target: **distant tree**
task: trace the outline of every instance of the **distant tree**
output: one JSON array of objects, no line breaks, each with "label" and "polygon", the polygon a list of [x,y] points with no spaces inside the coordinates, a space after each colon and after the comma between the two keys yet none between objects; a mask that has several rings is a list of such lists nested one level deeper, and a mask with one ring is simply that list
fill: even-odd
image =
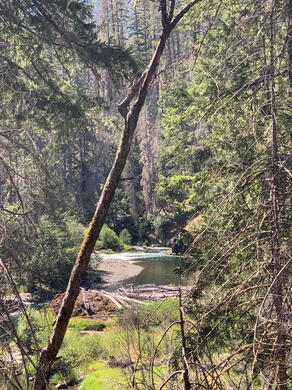
[{"label": "distant tree", "polygon": [[129,245],[131,244],[131,236],[127,229],[123,229],[120,233],[119,238],[122,243]]},{"label": "distant tree", "polygon": [[102,228],[99,236],[100,238],[100,244],[102,249],[108,249],[117,250],[122,249],[122,244],[119,238],[113,230],[109,228],[105,223]]}]

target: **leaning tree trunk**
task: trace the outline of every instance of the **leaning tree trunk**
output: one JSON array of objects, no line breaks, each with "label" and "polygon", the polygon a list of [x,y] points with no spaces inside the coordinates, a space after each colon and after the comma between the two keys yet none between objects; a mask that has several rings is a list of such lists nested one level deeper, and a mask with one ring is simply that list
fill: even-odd
[{"label": "leaning tree trunk", "polygon": [[[174,17],[175,0],[171,0],[168,4],[166,0],[161,0],[160,5],[162,20],[163,31],[161,35],[154,54],[151,60],[137,83],[132,86],[127,96],[119,106],[118,108],[125,121],[123,130],[113,166],[109,174],[91,222],[79,251],[75,264],[72,270],[63,301],[56,320],[52,335],[47,346],[41,352],[38,364],[34,387],[34,390],[43,390],[48,389],[48,384],[51,367],[55,360],[63,341],[74,305],[79,293],[81,282],[105,219],[129,153],[134,133],[136,128],[139,115],[144,104],[148,89],[154,76],[167,41],[168,37],[179,21],[193,6],[202,0],[196,0],[191,2],[186,6]],[[129,110],[129,107],[136,95],[136,100]]]}]

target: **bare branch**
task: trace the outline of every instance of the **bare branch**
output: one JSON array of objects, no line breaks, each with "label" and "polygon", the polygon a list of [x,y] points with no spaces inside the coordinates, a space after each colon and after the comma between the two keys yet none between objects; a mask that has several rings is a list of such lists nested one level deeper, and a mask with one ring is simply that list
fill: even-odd
[{"label": "bare branch", "polygon": [[170,29],[173,30],[176,26],[178,23],[182,18],[193,6],[202,1],[203,0],[194,0],[185,7],[175,16],[173,20],[170,24]]},{"label": "bare branch", "polygon": [[175,376],[179,374],[183,374],[184,373],[183,370],[178,370],[174,372],[170,375],[169,376],[162,384],[159,388],[159,390],[162,390],[169,381]]},{"label": "bare branch", "polygon": [[169,22],[171,22],[172,21],[175,7],[175,0],[170,0],[170,8],[168,18]]}]

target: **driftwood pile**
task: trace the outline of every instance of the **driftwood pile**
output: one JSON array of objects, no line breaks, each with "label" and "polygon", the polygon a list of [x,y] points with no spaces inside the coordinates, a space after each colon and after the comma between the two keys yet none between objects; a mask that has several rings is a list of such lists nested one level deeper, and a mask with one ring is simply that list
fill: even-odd
[{"label": "driftwood pile", "polygon": [[[72,316],[77,317],[107,317],[112,316],[117,308],[117,305],[113,303],[113,301],[97,290],[86,290],[81,287],[79,295],[75,303],[73,311]],[[63,300],[64,294],[57,294],[48,306],[52,311],[53,313],[57,315]]]},{"label": "driftwood pile", "polygon": [[[141,286],[124,288],[120,288],[114,292],[110,292],[102,290],[86,290],[82,288],[75,304],[72,316],[89,317],[109,317],[115,314],[116,310],[122,307],[128,307],[134,304],[145,304],[150,301],[155,301],[167,298],[179,297],[179,287],[145,285]],[[56,315],[63,301],[64,294],[57,294],[48,306]],[[181,291],[183,297],[187,296],[191,289],[191,287],[182,286]]]},{"label": "driftwood pile", "polygon": [[116,303],[118,307],[124,306],[128,306],[135,303],[139,303],[144,304],[148,301],[157,301],[166,298],[173,298],[179,296],[179,287],[181,290],[182,296],[185,297],[188,295],[192,288],[188,286],[177,287],[163,286],[147,285],[134,287],[133,286],[126,288],[120,288],[116,291],[111,293],[103,291],[102,292],[104,295],[110,298]]}]

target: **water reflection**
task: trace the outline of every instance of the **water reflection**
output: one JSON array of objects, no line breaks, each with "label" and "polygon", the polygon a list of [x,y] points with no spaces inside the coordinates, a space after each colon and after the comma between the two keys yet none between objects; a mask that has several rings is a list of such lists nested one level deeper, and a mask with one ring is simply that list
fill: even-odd
[{"label": "water reflection", "polygon": [[185,264],[183,258],[176,256],[170,256],[162,255],[158,256],[152,254],[152,256],[148,255],[147,259],[137,259],[133,261],[137,264],[143,267],[141,273],[133,277],[127,279],[121,282],[122,285],[130,284],[137,285],[149,284],[162,285],[184,285],[187,283],[180,277],[180,269],[185,270]]}]

